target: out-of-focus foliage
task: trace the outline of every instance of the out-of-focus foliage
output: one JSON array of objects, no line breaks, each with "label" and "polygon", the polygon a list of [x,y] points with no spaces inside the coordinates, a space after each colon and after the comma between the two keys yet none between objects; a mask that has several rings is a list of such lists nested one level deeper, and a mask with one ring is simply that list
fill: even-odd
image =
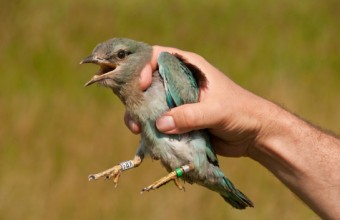
[{"label": "out-of-focus foliage", "polygon": [[186,184],[186,193],[181,192],[173,185],[169,184],[154,192],[139,195],[139,190],[166,173],[158,162],[147,159],[140,168],[124,173],[118,188],[114,189],[111,182],[87,182],[87,175],[92,172],[99,171],[123,160],[133,158],[139,137],[131,135],[122,121],[124,108],[109,90],[97,87],[83,88],[84,84],[97,69],[93,66],[78,66],[79,61],[91,52],[92,48],[98,43],[112,37],[127,37],[153,44],[172,46],[199,53],[242,86],[266,98],[273,100],[314,123],[340,134],[339,120],[340,104],[340,64],[339,39],[340,3],[336,0],[318,1],[314,0],[254,1],[247,0],[235,1],[200,0],[178,1],[142,1],[130,0],[118,1],[110,0],[85,1],[1,0],[0,5],[0,73],[0,219],[33,219],[263,219],[317,219],[316,215],[260,165],[245,158],[234,159],[220,158],[222,168],[235,184],[255,202],[255,208],[242,211],[232,209],[216,194],[201,187]]}]

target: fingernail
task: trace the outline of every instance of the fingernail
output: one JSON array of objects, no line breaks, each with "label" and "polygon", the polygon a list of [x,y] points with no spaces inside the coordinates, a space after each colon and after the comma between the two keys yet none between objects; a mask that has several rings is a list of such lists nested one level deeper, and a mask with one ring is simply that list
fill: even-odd
[{"label": "fingernail", "polygon": [[167,131],[173,130],[175,128],[175,124],[174,120],[172,116],[164,116],[160,118],[156,121],[156,125],[159,130],[164,132]]}]

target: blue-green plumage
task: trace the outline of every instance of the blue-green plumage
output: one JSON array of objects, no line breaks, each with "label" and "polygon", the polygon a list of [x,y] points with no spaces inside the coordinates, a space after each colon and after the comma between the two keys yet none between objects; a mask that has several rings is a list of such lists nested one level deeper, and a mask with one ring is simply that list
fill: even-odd
[{"label": "blue-green plumage", "polygon": [[169,135],[161,133],[155,128],[155,120],[171,108],[188,103],[193,103],[198,101],[199,91],[198,84],[191,71],[182,61],[172,54],[165,52],[161,53],[158,58],[159,71],[153,72],[152,85],[146,90],[142,92],[139,88],[139,74],[141,70],[151,57],[152,51],[152,47],[140,42],[122,38],[115,38],[101,44],[96,47],[92,55],[82,62],[98,63],[102,68],[97,74],[88,84],[98,82],[112,89],[115,94],[120,98],[133,118],[141,124],[142,131],[141,136],[141,142],[136,154],[139,158],[143,159],[144,155],[148,154],[154,159],[159,159],[169,172],[173,171],[181,166],[189,164],[193,165],[194,169],[184,174],[181,178],[190,183],[197,183],[219,193],[224,199],[234,207],[240,209],[253,206],[252,202],[230,182],[219,168],[217,158],[209,140],[209,133],[205,130],[193,131],[183,135]]}]

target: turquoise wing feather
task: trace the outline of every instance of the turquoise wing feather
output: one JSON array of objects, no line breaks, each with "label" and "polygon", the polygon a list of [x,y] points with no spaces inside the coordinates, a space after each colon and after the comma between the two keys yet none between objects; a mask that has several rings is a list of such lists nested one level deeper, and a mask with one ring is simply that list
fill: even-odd
[{"label": "turquoise wing feather", "polygon": [[[167,103],[170,108],[189,103],[193,103],[198,102],[199,94],[199,88],[195,78],[191,70],[181,61],[175,56],[171,54],[166,52],[162,52],[158,58],[159,72],[163,80],[164,85],[166,94]],[[208,141],[208,146],[206,146],[206,152],[207,156],[211,163],[218,164],[216,156]],[[208,135],[204,135],[205,138],[209,138]]]},{"label": "turquoise wing feather", "polygon": [[169,107],[171,108],[188,103],[198,102],[198,96],[199,92],[197,83],[192,73],[187,66],[176,57],[171,54],[166,52],[162,52],[158,58],[159,72],[163,80],[164,85],[166,93],[167,102]]}]

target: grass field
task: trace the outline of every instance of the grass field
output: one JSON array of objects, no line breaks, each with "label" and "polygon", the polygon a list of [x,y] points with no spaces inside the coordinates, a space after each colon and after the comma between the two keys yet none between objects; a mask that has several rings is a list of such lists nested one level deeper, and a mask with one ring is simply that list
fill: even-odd
[{"label": "grass field", "polygon": [[112,37],[127,37],[153,44],[172,46],[199,53],[241,85],[257,94],[274,101],[320,126],[340,133],[339,115],[340,111],[340,30],[340,3],[336,0],[317,1],[313,0],[292,1],[286,0],[278,2],[262,0],[221,1],[213,0],[164,1],[110,0],[85,1],[0,0],[0,73],[0,219],[21,220],[52,219],[264,219],[317,219],[319,218],[264,168],[247,158],[220,158],[222,168],[235,184],[255,202],[255,208],[242,211],[232,209],[216,194],[201,187],[186,184],[186,193],[180,192],[170,183],[157,191],[140,195],[139,190],[166,173],[159,163],[147,159],[140,168],[123,174],[118,188],[114,189],[112,183],[103,181],[87,182],[87,175],[132,157],[138,144],[139,137],[131,134],[123,124],[124,107],[110,91],[99,87],[84,88],[83,84],[90,78],[97,68],[93,66],[78,66],[79,61],[91,52],[97,43]]}]

